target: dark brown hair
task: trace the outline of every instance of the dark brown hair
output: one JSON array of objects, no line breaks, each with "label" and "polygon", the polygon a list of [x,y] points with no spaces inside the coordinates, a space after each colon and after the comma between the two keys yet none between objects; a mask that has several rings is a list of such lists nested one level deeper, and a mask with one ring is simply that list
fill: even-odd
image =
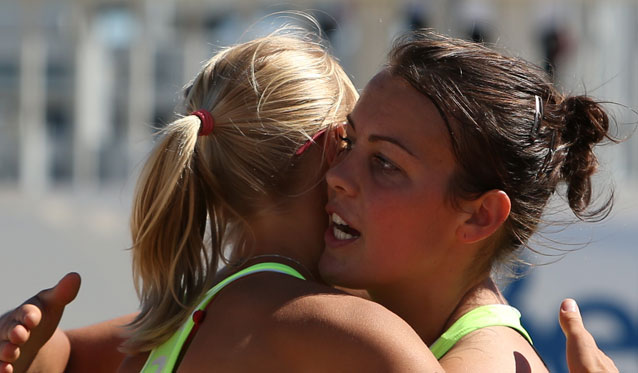
[{"label": "dark brown hair", "polygon": [[[508,256],[525,244],[537,228],[549,198],[560,183],[564,182],[570,208],[578,218],[585,220],[601,219],[608,215],[612,205],[611,196],[595,209],[590,206],[592,191],[591,177],[598,165],[593,147],[609,136],[609,117],[599,103],[586,96],[566,96],[558,92],[540,68],[520,59],[505,56],[480,44],[443,36],[426,30],[407,33],[397,40],[389,56],[388,68],[391,73],[404,79],[433,102],[447,124],[458,165],[450,185],[451,201],[476,198],[486,191],[496,189],[505,191],[511,200],[512,207],[501,237],[484,266],[491,266],[494,261]],[[534,121],[537,114],[535,96],[539,96],[542,107],[538,122]]]}]

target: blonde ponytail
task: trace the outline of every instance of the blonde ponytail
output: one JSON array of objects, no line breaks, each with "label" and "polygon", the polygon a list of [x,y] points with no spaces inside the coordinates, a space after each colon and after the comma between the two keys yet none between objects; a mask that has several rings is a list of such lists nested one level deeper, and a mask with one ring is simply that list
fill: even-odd
[{"label": "blonde ponytail", "polygon": [[[210,273],[209,266],[215,264],[204,242],[205,225],[207,217],[206,202],[200,199],[208,195],[195,174],[197,158],[195,149],[200,122],[196,116],[186,116],[165,127],[161,144],[157,146],[147,163],[138,184],[131,221],[133,248],[134,278],[138,280],[135,285],[141,300],[142,310],[133,325],[148,324],[163,325],[162,329],[174,329],[182,322],[180,314],[201,292],[208,280],[199,275]],[[162,333],[159,328],[146,328],[135,335],[137,349],[148,349]],[[167,320],[166,315],[174,316]]]}]

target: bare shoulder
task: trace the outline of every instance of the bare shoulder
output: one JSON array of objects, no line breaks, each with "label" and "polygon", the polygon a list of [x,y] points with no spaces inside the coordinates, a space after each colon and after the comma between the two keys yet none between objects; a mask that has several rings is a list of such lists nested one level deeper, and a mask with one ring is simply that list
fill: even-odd
[{"label": "bare shoulder", "polygon": [[525,338],[512,328],[501,326],[494,326],[481,329],[471,333],[460,340],[440,361],[446,372],[464,372],[468,371],[477,372],[516,372],[520,373],[531,372],[548,372],[547,368],[534,349]]},{"label": "bare shoulder", "polygon": [[301,281],[288,276],[269,273],[257,275],[236,284],[221,295],[209,309],[205,320],[184,357],[183,366],[202,366],[203,361],[195,362],[203,356],[221,370],[228,368],[234,371],[275,370],[300,371],[378,371],[382,372],[403,371],[435,372],[443,370],[413,330],[402,320],[380,305],[320,284]]},{"label": "bare shoulder", "polygon": [[309,366],[316,367],[317,371],[376,371],[383,372],[402,371],[436,372],[442,369],[427,347],[407,323],[379,304],[332,289],[309,288],[313,291],[308,295],[296,297],[275,311],[267,324],[272,328],[269,334],[272,338],[270,342],[287,361],[292,361],[300,369],[305,369]]}]

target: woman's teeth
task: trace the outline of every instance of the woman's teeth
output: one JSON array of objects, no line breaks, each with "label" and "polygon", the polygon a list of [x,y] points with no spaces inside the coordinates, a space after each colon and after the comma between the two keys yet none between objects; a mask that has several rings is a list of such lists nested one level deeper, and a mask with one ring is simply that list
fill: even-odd
[{"label": "woman's teeth", "polygon": [[338,215],[335,213],[331,213],[331,219],[333,223],[333,236],[339,240],[347,240],[359,237],[358,232],[352,228],[350,228],[348,224]]},{"label": "woman's teeth", "polygon": [[347,224],[340,216],[333,212],[331,216],[333,223],[341,225],[347,226]]},{"label": "woman's teeth", "polygon": [[351,235],[340,230],[335,226],[336,227],[333,227],[333,236],[339,240],[346,240],[354,238],[355,237]]}]

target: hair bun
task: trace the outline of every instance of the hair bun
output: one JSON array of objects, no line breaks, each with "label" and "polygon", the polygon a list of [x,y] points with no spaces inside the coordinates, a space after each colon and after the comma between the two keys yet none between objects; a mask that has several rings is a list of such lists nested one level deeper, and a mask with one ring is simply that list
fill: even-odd
[{"label": "hair bun", "polygon": [[[608,136],[609,124],[609,118],[599,103],[586,96],[573,96],[565,99],[563,103],[564,117],[564,126],[561,135],[563,146],[567,153],[561,169],[562,177],[568,186],[567,195],[571,209],[580,217],[591,215],[583,213],[590,203],[591,195],[591,176],[596,170],[599,163],[592,148]],[[592,215],[597,215],[598,211]]]},{"label": "hair bun", "polygon": [[564,103],[565,121],[565,127],[562,137],[565,142],[576,144],[588,144],[592,146],[603,140],[607,135],[609,127],[609,121],[607,115],[599,103],[586,96],[573,96],[565,99]]}]

